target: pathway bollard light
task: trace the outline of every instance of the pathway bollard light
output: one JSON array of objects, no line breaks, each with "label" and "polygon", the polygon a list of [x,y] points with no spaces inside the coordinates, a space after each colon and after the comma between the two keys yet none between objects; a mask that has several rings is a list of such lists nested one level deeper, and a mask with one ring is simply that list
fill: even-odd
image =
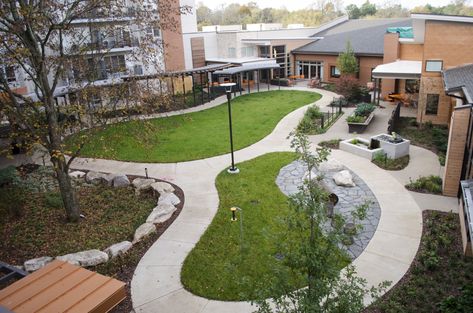
[{"label": "pathway bollard light", "polygon": [[227,95],[228,108],[229,122],[230,140],[231,156],[231,167],[226,171],[231,174],[235,174],[239,173],[239,169],[235,167],[234,160],[233,136],[232,129],[232,125],[231,104],[231,98],[232,88],[237,84],[235,83],[223,83],[225,84],[220,84],[220,86],[224,87]]},{"label": "pathway bollard light", "polygon": [[241,208],[235,207],[233,207],[229,210],[232,212],[232,216],[231,221],[233,222],[237,221],[236,215],[236,211],[239,211],[240,213],[240,249],[241,257],[243,254],[243,212]]}]

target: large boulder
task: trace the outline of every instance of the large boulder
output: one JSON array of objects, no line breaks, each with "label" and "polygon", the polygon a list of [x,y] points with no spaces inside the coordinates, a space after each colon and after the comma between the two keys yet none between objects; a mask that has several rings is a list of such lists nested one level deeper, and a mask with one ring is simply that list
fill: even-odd
[{"label": "large boulder", "polygon": [[153,188],[151,186],[154,182],[155,184],[155,179],[143,178],[135,178],[132,182],[132,184],[135,188],[135,192],[136,194],[140,194],[143,191],[145,191]]},{"label": "large boulder", "polygon": [[108,254],[96,249],[84,251],[68,254],[67,255],[59,256],[56,259],[70,263],[75,265],[79,265],[85,267],[91,266],[95,266],[107,262],[109,259]]},{"label": "large boulder", "polygon": [[173,188],[171,184],[164,182],[156,182],[152,184],[151,185],[154,191],[161,195],[165,193],[170,193],[174,192],[175,189]]},{"label": "large boulder", "polygon": [[69,173],[69,176],[72,178],[77,178],[75,179],[83,178],[86,174],[85,172],[79,171],[73,171]]},{"label": "large boulder", "polygon": [[335,182],[338,186],[351,187],[352,187],[356,186],[354,182],[353,183],[353,178],[351,174],[348,170],[343,170],[333,175],[333,178]]},{"label": "large boulder", "polygon": [[47,264],[53,261],[53,258],[48,256],[44,256],[46,257],[42,257],[28,260],[24,262],[24,269],[29,272],[32,272],[37,270],[43,267]]},{"label": "large boulder", "polygon": [[107,183],[106,177],[107,175],[105,174],[93,171],[90,171],[86,174],[85,179],[87,183],[90,183],[96,185],[98,185],[104,183],[104,184]]},{"label": "large boulder", "polygon": [[181,202],[179,198],[173,193],[164,193],[162,194],[161,194],[158,200],[158,205],[162,205],[167,204],[176,206],[177,205]]},{"label": "large boulder", "polygon": [[150,214],[145,222],[150,223],[157,224],[162,223],[168,220],[177,209],[176,208],[176,207],[170,204],[161,204],[157,206],[156,206]]},{"label": "large boulder", "polygon": [[117,243],[105,249],[104,252],[108,254],[111,259],[112,257],[112,259],[118,256],[124,255],[132,246],[132,243],[128,241],[122,241],[124,242]]},{"label": "large boulder", "polygon": [[134,244],[140,241],[144,238],[152,233],[156,232],[156,228],[154,224],[150,223],[144,223],[137,228],[134,235],[133,244]]},{"label": "large boulder", "polygon": [[321,163],[318,168],[320,172],[338,172],[343,170],[344,168],[343,164],[338,161],[335,159],[329,159],[326,161]]},{"label": "large boulder", "polygon": [[113,179],[112,182],[112,186],[116,188],[127,187],[130,185],[130,182],[128,178],[125,174],[116,174]]}]

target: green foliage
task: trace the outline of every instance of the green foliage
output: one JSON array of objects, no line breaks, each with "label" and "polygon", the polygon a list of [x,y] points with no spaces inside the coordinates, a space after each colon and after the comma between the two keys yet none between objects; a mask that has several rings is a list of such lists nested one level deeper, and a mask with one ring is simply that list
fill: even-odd
[{"label": "green foliage", "polygon": [[361,16],[372,16],[376,14],[377,10],[375,4],[370,3],[369,0],[365,1],[367,2],[364,2],[360,9],[360,12]]},{"label": "green foliage", "polygon": [[460,295],[456,296],[450,296],[443,300],[440,304],[440,312],[445,313],[467,313],[472,311],[473,305],[473,283],[469,283],[460,289]]},{"label": "green foliage", "polygon": [[417,180],[413,181],[410,178],[410,181],[405,187],[410,190],[418,192],[437,194],[441,194],[442,192],[442,180],[439,176],[431,175],[430,176],[424,177],[419,177]]},{"label": "green foliage", "polygon": [[1,169],[0,170],[0,186],[9,185],[16,185],[20,183],[20,178],[19,174],[17,170],[14,166],[8,166],[8,167]]},{"label": "green foliage", "polygon": [[376,164],[377,166],[386,170],[395,170],[393,171],[401,170],[407,167],[409,163],[410,157],[409,159],[409,155],[399,158],[395,159],[388,158],[384,153],[380,152],[375,154],[372,163]]},{"label": "green foliage", "polygon": [[358,62],[355,56],[354,51],[351,45],[350,41],[347,41],[345,51],[338,56],[337,61],[337,67],[342,75],[347,74],[356,74],[358,71]]},{"label": "green foliage", "polygon": [[54,208],[55,209],[59,209],[63,208],[63,202],[60,194],[58,193],[46,193],[44,197],[45,201],[45,205],[48,207]]},{"label": "green foliage", "polygon": [[344,139],[330,139],[332,140],[322,141],[317,144],[322,147],[324,147],[330,149],[339,149],[339,143]]},{"label": "green foliage", "polygon": [[[102,129],[95,129],[74,135],[67,140],[68,144],[72,146],[79,140],[81,135],[85,134],[90,136],[90,142],[85,145],[81,152],[83,156],[143,162],[175,162],[199,159],[228,153],[228,110],[225,104],[204,111],[150,120],[144,128],[140,121],[133,121],[109,125]],[[231,101],[232,109],[233,134],[235,150],[241,149],[260,140],[270,133],[281,119],[291,111],[318,100],[322,96],[313,92],[291,91],[268,91],[238,97]]]},{"label": "green foliage", "polygon": [[366,119],[367,118],[363,116],[351,115],[347,117],[346,120],[349,123],[363,123]]},{"label": "green foliage", "polygon": [[350,19],[357,19],[361,17],[361,12],[357,5],[355,4],[351,4],[346,7],[346,11]]},{"label": "green foliage", "polygon": [[366,117],[370,115],[376,108],[376,107],[374,104],[370,103],[362,103],[358,104],[354,112],[354,115],[357,116],[362,116]]}]

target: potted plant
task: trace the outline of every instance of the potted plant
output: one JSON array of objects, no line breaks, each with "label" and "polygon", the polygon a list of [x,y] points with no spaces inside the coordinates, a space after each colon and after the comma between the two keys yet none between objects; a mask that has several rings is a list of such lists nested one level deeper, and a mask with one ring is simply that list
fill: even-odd
[{"label": "potted plant", "polygon": [[347,121],[349,128],[349,133],[357,132],[358,133],[362,133],[368,126],[371,121],[374,117],[374,111],[376,107],[374,104],[368,103],[361,103],[357,105],[357,106],[353,114],[347,117]]}]

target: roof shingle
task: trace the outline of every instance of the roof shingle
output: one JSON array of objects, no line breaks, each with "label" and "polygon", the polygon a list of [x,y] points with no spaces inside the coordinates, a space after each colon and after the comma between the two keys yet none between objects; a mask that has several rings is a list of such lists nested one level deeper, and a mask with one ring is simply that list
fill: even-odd
[{"label": "roof shingle", "polygon": [[384,35],[388,27],[407,27],[412,26],[412,22],[409,17],[404,19],[365,19],[349,20],[341,24],[335,26],[329,29],[313,35],[315,37],[324,37],[324,38],[312,43],[306,45],[294,50],[293,53],[300,54],[308,53],[309,54],[332,54],[337,55],[345,50],[347,41],[350,41],[356,55],[378,55],[382,56],[384,53]]}]

